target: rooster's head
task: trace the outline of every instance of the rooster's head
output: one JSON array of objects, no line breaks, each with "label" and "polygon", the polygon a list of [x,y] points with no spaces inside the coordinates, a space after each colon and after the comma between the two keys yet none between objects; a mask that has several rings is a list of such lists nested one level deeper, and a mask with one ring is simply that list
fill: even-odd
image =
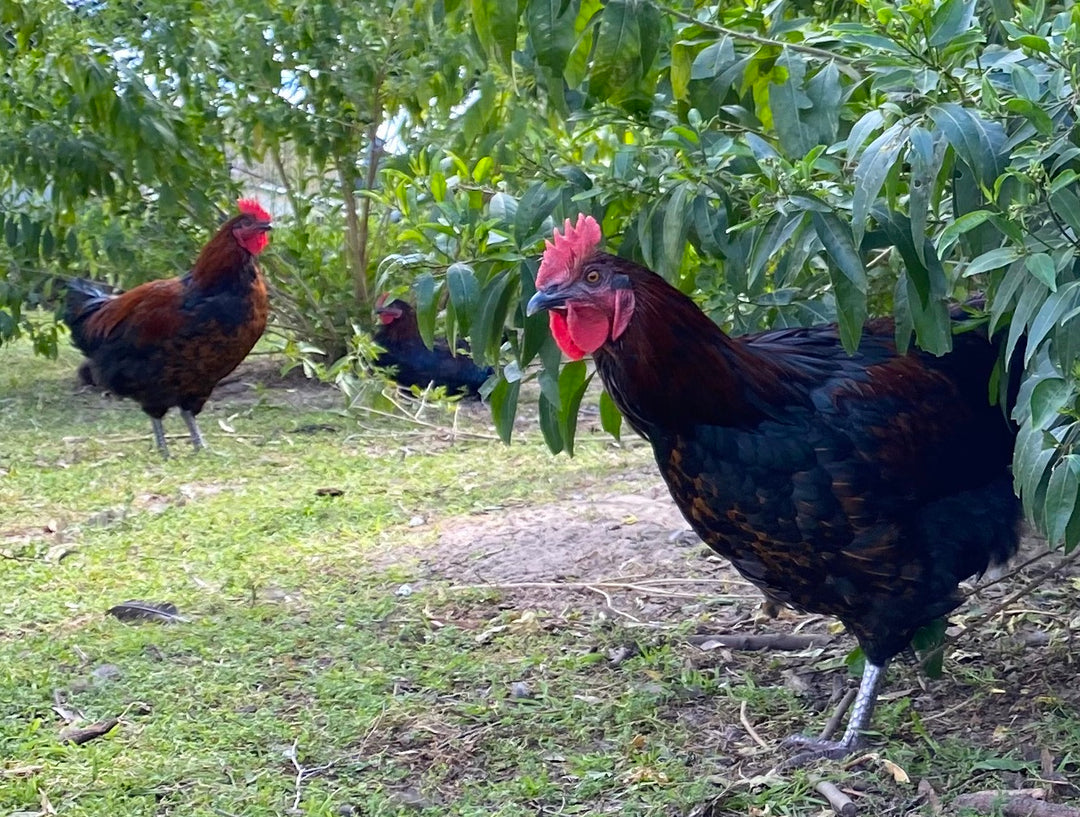
[{"label": "rooster's head", "polygon": [[253,255],[258,255],[266,246],[268,242],[267,234],[271,229],[271,216],[255,199],[240,199],[237,204],[240,214],[232,219],[229,226],[232,234],[238,244]]},{"label": "rooster's head", "polygon": [[629,277],[621,270],[622,262],[617,257],[598,251],[602,236],[599,224],[591,216],[580,214],[575,226],[567,219],[561,234],[556,230],[552,240],[547,242],[536,279],[537,292],[528,303],[527,314],[532,315],[542,309],[548,310],[551,331],[560,348],[570,358],[576,360],[619,338],[629,324],[635,305],[635,298]]},{"label": "rooster's head", "polygon": [[388,293],[383,293],[377,299],[375,305],[375,312],[380,323],[384,325],[388,325],[403,317],[412,310],[411,306],[398,298],[388,302]]}]

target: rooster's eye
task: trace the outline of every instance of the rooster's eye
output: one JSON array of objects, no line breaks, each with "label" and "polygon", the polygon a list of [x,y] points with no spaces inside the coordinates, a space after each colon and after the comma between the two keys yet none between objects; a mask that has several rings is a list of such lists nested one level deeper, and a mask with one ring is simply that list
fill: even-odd
[{"label": "rooster's eye", "polygon": [[598,284],[601,278],[601,274],[597,270],[593,269],[585,273],[584,280],[589,284]]}]

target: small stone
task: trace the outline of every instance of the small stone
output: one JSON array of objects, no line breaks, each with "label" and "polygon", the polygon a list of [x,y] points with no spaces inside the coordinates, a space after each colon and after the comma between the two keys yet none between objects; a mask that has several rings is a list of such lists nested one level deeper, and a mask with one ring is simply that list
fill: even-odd
[{"label": "small stone", "polygon": [[122,671],[118,666],[111,664],[103,664],[92,670],[91,677],[94,683],[106,683],[119,680],[122,676]]},{"label": "small stone", "polygon": [[510,689],[511,697],[517,699],[527,699],[532,697],[532,690],[528,683],[523,681],[518,681],[511,684]]},{"label": "small stone", "polygon": [[395,596],[402,597],[406,598],[412,595],[414,591],[410,585],[406,583],[401,585],[395,592]]},{"label": "small stone", "polygon": [[419,515],[415,515],[409,519],[408,524],[409,527],[418,527],[424,525],[426,521],[424,517]]}]

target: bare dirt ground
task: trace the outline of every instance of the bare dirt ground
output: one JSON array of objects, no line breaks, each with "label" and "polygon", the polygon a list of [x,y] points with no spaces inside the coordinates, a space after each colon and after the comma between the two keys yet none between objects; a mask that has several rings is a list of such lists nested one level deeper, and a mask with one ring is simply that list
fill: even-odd
[{"label": "bare dirt ground", "polygon": [[[504,509],[440,521],[434,543],[387,549],[378,561],[413,565],[418,582],[447,582],[453,588],[497,589],[502,607],[539,611],[556,619],[582,614],[615,618],[642,632],[642,641],[677,643],[688,667],[753,678],[756,685],[785,687],[818,714],[818,729],[845,690],[857,683],[843,669],[843,660],[855,644],[832,619],[764,607],[760,593],[692,534],[643,451],[642,461],[628,477],[632,490],[618,494],[581,493],[550,504]],[[951,617],[950,636],[957,637],[943,680],[927,682],[915,666],[897,660],[884,687],[883,702],[908,700],[915,713],[897,726],[880,726],[890,740],[912,743],[958,739],[1042,764],[1067,800],[1080,793],[1052,770],[1064,751],[1040,725],[1049,711],[1080,706],[1070,637],[1080,617],[1071,600],[1080,572],[1071,564],[1033,593],[992,612],[1033,577],[1037,577],[1059,558],[1052,556],[1003,581],[985,587]],[[688,699],[666,716],[693,722],[703,742],[694,748],[732,763],[745,778],[767,772],[779,758],[756,745],[727,702]],[[787,722],[780,716],[758,728],[771,744],[793,729],[814,732],[813,723]],[[1044,540],[1028,534],[1015,564],[1047,551]],[[1032,785],[1017,773],[1015,786]]]}]

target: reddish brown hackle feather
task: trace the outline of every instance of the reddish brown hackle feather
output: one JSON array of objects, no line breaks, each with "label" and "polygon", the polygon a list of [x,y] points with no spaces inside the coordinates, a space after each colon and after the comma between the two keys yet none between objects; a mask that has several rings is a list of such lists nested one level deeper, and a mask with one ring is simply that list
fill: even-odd
[{"label": "reddish brown hackle feather", "polygon": [[576,225],[572,225],[569,219],[565,221],[562,235],[556,229],[552,240],[547,241],[536,280],[536,287],[541,288],[565,282],[576,272],[578,265],[598,248],[602,237],[600,226],[592,216],[579,214]]},{"label": "reddish brown hackle feather", "polygon": [[237,203],[238,208],[241,213],[253,216],[261,221],[271,222],[271,216],[260,204],[256,199],[239,199]]},{"label": "reddish brown hackle feather", "polygon": [[170,336],[179,330],[181,322],[179,308],[182,296],[180,280],[175,278],[148,282],[124,293],[111,300],[86,321],[87,335],[105,338],[121,332],[133,334],[135,340],[140,343],[152,342]]}]

